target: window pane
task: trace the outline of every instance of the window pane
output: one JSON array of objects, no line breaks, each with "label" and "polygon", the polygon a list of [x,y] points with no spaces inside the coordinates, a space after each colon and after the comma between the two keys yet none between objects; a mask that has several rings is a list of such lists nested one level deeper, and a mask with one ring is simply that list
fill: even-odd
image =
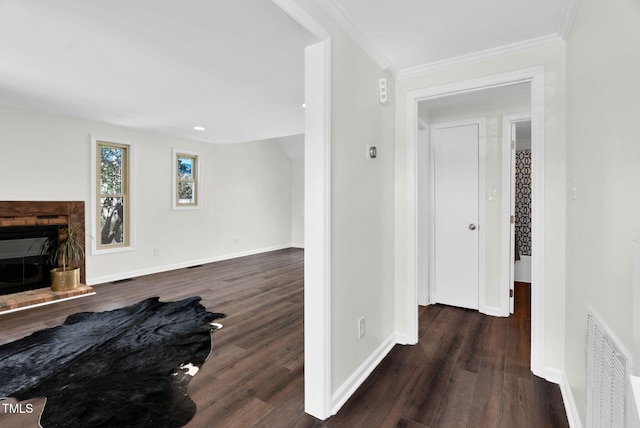
[{"label": "window pane", "polygon": [[112,147],[106,147],[102,146],[100,152],[101,157],[100,182],[101,194],[122,194],[123,154],[124,150],[122,148]]},{"label": "window pane", "polygon": [[178,182],[178,203],[183,204],[195,204],[195,182]]},{"label": "window pane", "polygon": [[194,163],[195,159],[192,157],[186,157],[178,155],[177,159],[178,165],[178,178],[180,179],[193,180],[194,167]]},{"label": "window pane", "polygon": [[124,232],[124,198],[108,198],[101,198],[101,206],[100,221],[101,233],[100,244],[102,245],[119,244],[123,242]]}]

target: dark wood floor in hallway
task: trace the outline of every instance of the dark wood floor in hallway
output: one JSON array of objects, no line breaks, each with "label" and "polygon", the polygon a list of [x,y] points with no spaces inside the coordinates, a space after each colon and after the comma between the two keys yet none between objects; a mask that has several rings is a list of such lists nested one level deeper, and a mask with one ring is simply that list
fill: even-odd
[{"label": "dark wood floor in hallway", "polygon": [[417,428],[464,427],[539,427],[569,427],[559,387],[530,373],[530,284],[516,283],[516,303],[515,314],[508,318],[500,318],[483,315],[476,311],[440,305],[420,307],[419,343],[415,346],[396,346],[338,414],[330,420],[328,426],[368,426]]},{"label": "dark wood floor in hallway", "polygon": [[62,323],[68,315],[81,311],[104,311],[135,303],[147,297],[159,296],[163,302],[198,295],[207,309],[229,315],[222,321],[224,328],[213,334],[213,352],[189,386],[189,393],[197,406],[197,414],[187,427],[210,427],[368,427],[568,427],[559,387],[534,376],[529,372],[530,318],[528,285],[520,284],[516,287],[517,314],[508,318],[493,318],[468,310],[437,305],[420,308],[420,342],[414,346],[396,346],[338,414],[326,421],[320,421],[304,413],[303,355],[303,273],[304,255],[302,250],[289,249],[137,278],[130,281],[95,286],[97,295],[0,316],[1,344],[17,339],[37,330]]}]

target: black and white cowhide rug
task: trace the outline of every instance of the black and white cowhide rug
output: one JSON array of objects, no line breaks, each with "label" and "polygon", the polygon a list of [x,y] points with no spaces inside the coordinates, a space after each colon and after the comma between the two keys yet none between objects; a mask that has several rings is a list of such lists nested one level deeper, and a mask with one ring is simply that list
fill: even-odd
[{"label": "black and white cowhide rug", "polygon": [[0,416],[4,413],[29,413],[32,408],[9,404],[44,396],[46,400],[40,423],[44,427],[181,427],[195,415],[195,405],[186,392],[187,383],[207,358],[211,350],[211,331],[221,326],[213,321],[226,315],[208,312],[200,303],[200,297],[194,297],[176,302],[161,302],[155,297],[125,308],[104,312],[84,312],[69,316],[63,325],[37,332],[20,340],[0,346],[0,398],[14,399],[1,401]]}]

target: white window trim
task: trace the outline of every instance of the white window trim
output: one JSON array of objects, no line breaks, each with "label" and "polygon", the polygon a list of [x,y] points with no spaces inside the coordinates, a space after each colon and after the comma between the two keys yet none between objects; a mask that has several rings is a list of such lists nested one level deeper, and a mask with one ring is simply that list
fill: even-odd
[{"label": "white window trim", "polygon": [[[91,232],[88,237],[91,242],[91,255],[100,255],[131,251],[135,250],[135,211],[135,199],[134,195],[135,189],[135,152],[134,143],[130,141],[114,138],[102,137],[91,135],[91,178],[90,182],[91,190],[91,207],[89,211],[91,220]],[[98,197],[96,187],[98,166],[97,163],[97,145],[99,141],[124,145],[128,145],[128,163],[129,169],[128,173],[129,219],[129,245],[110,248],[98,248],[97,242],[97,214],[96,210]]]},{"label": "white window trim", "polygon": [[[177,211],[188,210],[200,210],[202,206],[202,183],[201,179],[202,159],[200,153],[174,148],[172,150],[172,178],[171,183],[172,205],[172,209]],[[177,154],[192,156],[196,158],[196,164],[195,179],[196,185],[195,189],[196,193],[196,204],[182,205],[178,203],[177,197],[176,180],[178,171],[177,170]]]}]

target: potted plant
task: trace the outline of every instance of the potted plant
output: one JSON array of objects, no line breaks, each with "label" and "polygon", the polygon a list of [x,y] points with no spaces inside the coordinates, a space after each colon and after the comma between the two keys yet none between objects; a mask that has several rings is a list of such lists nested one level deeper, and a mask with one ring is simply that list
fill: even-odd
[{"label": "potted plant", "polygon": [[43,252],[48,255],[49,261],[52,266],[58,266],[51,270],[51,287],[52,291],[63,291],[77,288],[80,282],[80,265],[84,255],[84,250],[81,245],[76,239],[76,226],[71,223],[66,226],[60,228],[59,233],[58,240],[51,240],[46,242],[44,246]]}]

